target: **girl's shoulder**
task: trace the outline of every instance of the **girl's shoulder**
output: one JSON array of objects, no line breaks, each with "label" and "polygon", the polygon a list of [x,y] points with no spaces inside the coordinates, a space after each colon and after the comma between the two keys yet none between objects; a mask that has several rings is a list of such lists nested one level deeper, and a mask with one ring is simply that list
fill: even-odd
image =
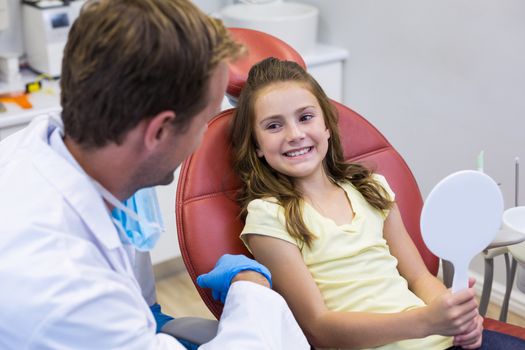
[{"label": "girl's shoulder", "polygon": [[[389,186],[387,181],[385,177],[382,175],[378,173],[372,173],[370,177],[371,177],[372,181],[373,181],[383,186]],[[354,187],[354,186],[351,181],[351,179],[342,179],[344,180],[339,180],[337,181],[338,185],[343,186],[349,186]]]},{"label": "girl's shoulder", "polygon": [[[390,186],[386,178],[382,175],[378,173],[372,173],[371,175],[371,179],[375,184],[380,186],[384,189],[390,200],[394,200],[395,196],[394,192]],[[357,191],[358,191],[356,187],[353,185],[349,179],[338,182],[339,185],[348,192],[349,192],[348,188],[351,188]]]},{"label": "girl's shoulder", "polygon": [[373,180],[377,182],[383,186],[389,186],[387,181],[385,177],[382,175],[378,173],[372,173],[371,177],[372,177]]},{"label": "girl's shoulder", "polygon": [[388,196],[389,201],[394,201],[395,199],[395,193],[391,187],[390,186],[386,178],[382,175],[377,173],[373,173],[372,176],[373,180],[382,187]]},{"label": "girl's shoulder", "polygon": [[278,204],[279,203],[277,199],[278,198],[272,197],[266,197],[262,198],[258,198],[254,199],[249,202],[250,204],[253,203],[259,203],[263,202],[270,203]]},{"label": "girl's shoulder", "polygon": [[[388,184],[387,180],[386,180],[385,176],[375,172],[370,175],[373,181],[375,181],[381,184]],[[351,180],[349,179],[342,179],[344,180],[339,180],[337,181],[339,185],[347,185],[352,186]]]},{"label": "girl's shoulder", "polygon": [[276,210],[281,206],[277,198],[273,197],[267,197],[263,198],[260,198],[254,199],[250,201],[247,208],[249,212],[250,211],[256,209]]}]

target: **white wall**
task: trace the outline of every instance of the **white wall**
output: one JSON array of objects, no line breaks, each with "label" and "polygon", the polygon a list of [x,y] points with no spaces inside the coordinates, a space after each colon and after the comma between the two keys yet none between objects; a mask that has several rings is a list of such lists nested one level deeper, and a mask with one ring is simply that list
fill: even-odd
[{"label": "white wall", "polygon": [[[436,183],[445,176],[457,170],[475,168],[478,151],[485,150],[485,171],[500,184],[508,207],[514,203],[514,157],[519,156],[522,161],[521,183],[525,184],[525,3],[521,0],[443,0],[439,1],[427,0],[293,0],[314,5],[320,9],[321,15],[319,36],[321,41],[346,48],[349,52],[345,74],[345,103],[363,115],[379,128],[403,156],[411,168],[425,197]],[[497,261],[496,280],[504,283],[503,261]],[[472,268],[479,272],[483,271],[482,259],[477,258]],[[525,190],[521,190],[520,203],[525,206]]]},{"label": "white wall", "polygon": [[[525,120],[525,51],[525,2],[518,0],[491,1],[443,0],[438,2],[427,0],[367,1],[305,0],[321,9],[320,40],[347,48],[350,54],[345,75],[345,102],[378,126],[408,161],[417,178],[424,196],[444,176],[455,170],[474,167],[476,156],[480,150],[485,149],[487,172],[501,184],[509,206],[513,197],[513,164],[515,156],[521,156],[525,165]],[[525,204],[525,191],[521,192],[521,201]]]}]

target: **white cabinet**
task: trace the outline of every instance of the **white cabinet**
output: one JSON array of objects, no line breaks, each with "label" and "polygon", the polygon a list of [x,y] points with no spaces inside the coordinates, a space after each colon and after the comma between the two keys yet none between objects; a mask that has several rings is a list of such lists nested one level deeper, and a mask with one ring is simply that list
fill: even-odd
[{"label": "white cabinet", "polygon": [[330,46],[322,44],[317,44],[314,50],[303,57],[307,66],[307,70],[318,82],[328,96],[334,100],[342,103],[343,93],[343,72],[345,63],[349,53],[344,49],[337,47]]},{"label": "white cabinet", "polygon": [[152,261],[154,265],[176,257],[180,256],[180,250],[178,242],[175,215],[175,202],[176,192],[179,175],[180,167],[175,171],[174,180],[171,184],[164,186],[157,186],[156,189],[158,199],[166,230],[162,235],[151,254]]}]

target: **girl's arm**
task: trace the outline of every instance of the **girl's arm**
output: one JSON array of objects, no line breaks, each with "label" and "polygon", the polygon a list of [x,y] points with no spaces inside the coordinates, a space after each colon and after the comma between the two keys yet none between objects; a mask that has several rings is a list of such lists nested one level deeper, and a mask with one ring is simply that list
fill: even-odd
[{"label": "girl's arm", "polygon": [[[407,232],[401,217],[397,204],[394,204],[384,224],[383,235],[388,243],[391,254],[398,259],[398,269],[400,273],[408,282],[409,288],[428,305],[430,305],[442,298],[446,304],[451,295],[441,281],[431,274],[426,267],[415,245]],[[477,302],[474,297],[473,282],[472,280],[468,290],[472,296],[468,303],[472,305],[473,311],[471,311],[472,317],[466,330],[457,335],[453,344],[461,346],[466,349],[476,348],[481,345],[482,323],[482,317],[478,314]],[[449,309],[444,304],[444,310]]]},{"label": "girl's arm", "polygon": [[[431,334],[437,334],[451,335],[464,332],[467,322],[472,316],[468,316],[472,306],[468,303],[472,297],[470,291],[463,291],[443,300],[439,298],[439,302],[434,305],[404,312],[387,314],[359,312],[340,312],[330,311],[326,308],[321,294],[311,275],[303,261],[301,253],[296,246],[283,240],[271,237],[253,234],[248,234],[247,242],[258,261],[265,265],[271,270],[274,287],[286,300],[298,322],[312,345],[316,347],[331,347],[362,348],[375,347],[404,339],[425,337]],[[449,313],[443,312],[445,301],[453,311]]]},{"label": "girl's arm", "polygon": [[409,289],[413,292],[427,304],[428,304],[436,297],[448,291],[443,283],[428,271],[415,245],[407,232],[401,217],[398,206],[394,203],[384,224],[383,235],[389,246],[390,252],[398,261],[398,270],[403,277],[408,281]]}]

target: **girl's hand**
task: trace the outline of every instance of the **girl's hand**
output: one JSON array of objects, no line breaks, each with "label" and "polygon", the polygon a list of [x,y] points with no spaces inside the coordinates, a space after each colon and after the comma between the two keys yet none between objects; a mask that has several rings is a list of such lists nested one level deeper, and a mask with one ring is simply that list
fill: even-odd
[{"label": "girl's hand", "polygon": [[[468,331],[462,334],[456,335],[454,338],[454,346],[460,346],[465,349],[476,349],[481,347],[482,341],[483,321],[483,317],[478,313],[476,317],[472,321]],[[469,278],[469,287],[470,289],[474,286],[475,282],[475,278]]]},{"label": "girl's hand", "polygon": [[473,289],[469,288],[453,294],[448,291],[438,296],[427,306],[428,310],[427,319],[429,327],[429,334],[438,334],[448,336],[464,335],[470,332],[473,327],[473,321],[479,316],[477,308],[477,302],[475,298],[475,294]]},{"label": "girl's hand", "polygon": [[453,342],[454,346],[459,346],[465,349],[478,349],[482,344],[483,319],[483,317],[478,314],[476,318],[472,321],[468,331],[462,334],[455,336]]}]

